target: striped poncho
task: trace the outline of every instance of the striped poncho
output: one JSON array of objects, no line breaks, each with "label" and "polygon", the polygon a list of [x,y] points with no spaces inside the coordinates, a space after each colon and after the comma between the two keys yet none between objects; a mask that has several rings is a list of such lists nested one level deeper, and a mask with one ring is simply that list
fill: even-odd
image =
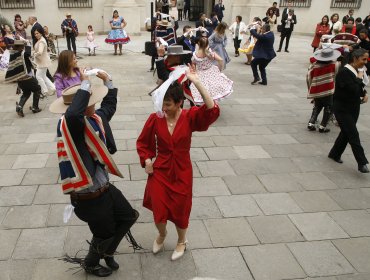
[{"label": "striped poncho", "polygon": [[[71,135],[64,117],[63,115],[58,123],[57,134],[58,138],[57,147],[59,166],[61,175],[62,187],[64,194],[67,194],[74,191],[80,191],[92,186],[93,186],[93,181],[82,160]],[[90,118],[85,117],[85,127],[84,136],[86,145],[93,159],[105,167],[106,171],[122,178],[123,176],[116,165],[106,147],[105,142],[105,134],[103,124],[101,119],[96,113]]]},{"label": "striped poncho", "polygon": [[334,61],[329,63],[323,63],[319,61],[315,61],[310,67],[307,74],[308,95],[307,97],[308,99],[319,98],[332,95],[334,94],[335,84],[335,76],[337,72],[339,67],[338,63]]}]

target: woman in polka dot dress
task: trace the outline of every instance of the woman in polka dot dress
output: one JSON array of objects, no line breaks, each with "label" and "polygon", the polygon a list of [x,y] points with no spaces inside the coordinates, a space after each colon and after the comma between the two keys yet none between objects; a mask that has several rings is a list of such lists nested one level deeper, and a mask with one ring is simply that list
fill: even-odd
[{"label": "woman in polka dot dress", "polygon": [[[231,80],[225,75],[220,71],[224,67],[223,63],[223,59],[216,53],[209,49],[209,43],[207,37],[201,37],[198,42],[198,51],[194,52],[192,59],[192,61],[196,66],[197,73],[201,81],[208,91],[213,99],[213,100],[218,101],[228,96],[232,93],[233,89],[233,81]],[[204,103],[200,93],[195,86],[191,84],[190,88],[196,105],[201,105]],[[217,61],[218,66],[213,65],[214,61]]]}]

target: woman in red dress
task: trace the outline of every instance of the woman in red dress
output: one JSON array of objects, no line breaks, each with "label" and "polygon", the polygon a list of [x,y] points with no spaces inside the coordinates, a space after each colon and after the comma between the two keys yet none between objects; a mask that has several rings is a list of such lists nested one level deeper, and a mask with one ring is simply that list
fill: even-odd
[{"label": "woman in red dress", "polygon": [[[164,97],[162,109],[164,113],[163,119],[154,113],[149,116],[137,141],[137,149],[142,167],[144,167],[148,177],[143,204],[147,208],[153,212],[155,224],[159,232],[159,236],[154,240],[153,249],[154,255],[162,250],[167,232],[166,225],[168,220],[173,222],[176,226],[178,237],[178,243],[170,259],[175,260],[183,256],[187,244],[186,235],[192,203],[192,186],[193,180],[192,165],[190,157],[191,137],[193,131],[206,131],[211,124],[216,121],[220,113],[219,107],[214,102],[205,88],[201,83],[193,66],[186,73],[188,79],[194,84],[201,94],[205,104],[200,107],[193,107],[189,109],[181,109],[184,97],[181,85],[176,82],[169,87]],[[156,158],[154,162],[151,161]]]},{"label": "woman in red dress", "polygon": [[318,47],[319,48],[322,35],[325,35],[330,33],[329,17],[326,15],[325,15],[320,23],[317,24],[315,32],[315,35],[311,45],[313,48],[314,53]]}]

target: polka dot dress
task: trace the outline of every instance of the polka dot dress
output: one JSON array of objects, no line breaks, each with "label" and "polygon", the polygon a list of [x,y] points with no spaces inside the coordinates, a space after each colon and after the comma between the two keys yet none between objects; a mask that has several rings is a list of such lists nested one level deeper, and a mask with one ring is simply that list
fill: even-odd
[{"label": "polka dot dress", "polygon": [[[215,101],[219,101],[229,96],[233,91],[233,81],[226,77],[227,76],[220,72],[219,68],[213,64],[213,60],[208,57],[201,58],[196,56],[194,52],[192,60],[195,65],[196,65],[197,73],[201,81],[204,86],[208,91],[211,96]],[[191,83],[190,89],[192,93],[194,101],[196,105],[200,105],[204,103],[201,95],[195,86]]]}]

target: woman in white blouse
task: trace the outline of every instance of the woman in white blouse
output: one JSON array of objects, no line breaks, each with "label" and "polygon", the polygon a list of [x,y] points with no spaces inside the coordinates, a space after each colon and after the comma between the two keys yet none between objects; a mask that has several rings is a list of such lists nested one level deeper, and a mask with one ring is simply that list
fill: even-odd
[{"label": "woman in white blouse", "polygon": [[233,35],[234,44],[235,52],[235,56],[238,57],[239,55],[239,50],[241,42],[242,41],[244,36],[242,35],[246,34],[247,28],[246,24],[243,22],[242,21],[242,17],[240,16],[236,16],[236,20],[229,28]]},{"label": "woman in white blouse", "polygon": [[34,34],[37,40],[37,41],[34,47],[35,53],[34,51],[34,56],[35,62],[37,66],[36,77],[41,88],[42,93],[44,96],[48,94],[49,90],[50,91],[52,95],[55,91],[55,87],[54,85],[46,75],[48,68],[51,64],[51,61],[49,55],[47,51],[47,43],[45,39],[42,35],[38,30],[35,30]]},{"label": "woman in white blouse", "polygon": [[339,21],[339,15],[338,13],[334,13],[331,17],[331,20],[329,24],[330,26],[330,34],[335,35],[341,33],[342,27],[343,26],[342,22]]}]

